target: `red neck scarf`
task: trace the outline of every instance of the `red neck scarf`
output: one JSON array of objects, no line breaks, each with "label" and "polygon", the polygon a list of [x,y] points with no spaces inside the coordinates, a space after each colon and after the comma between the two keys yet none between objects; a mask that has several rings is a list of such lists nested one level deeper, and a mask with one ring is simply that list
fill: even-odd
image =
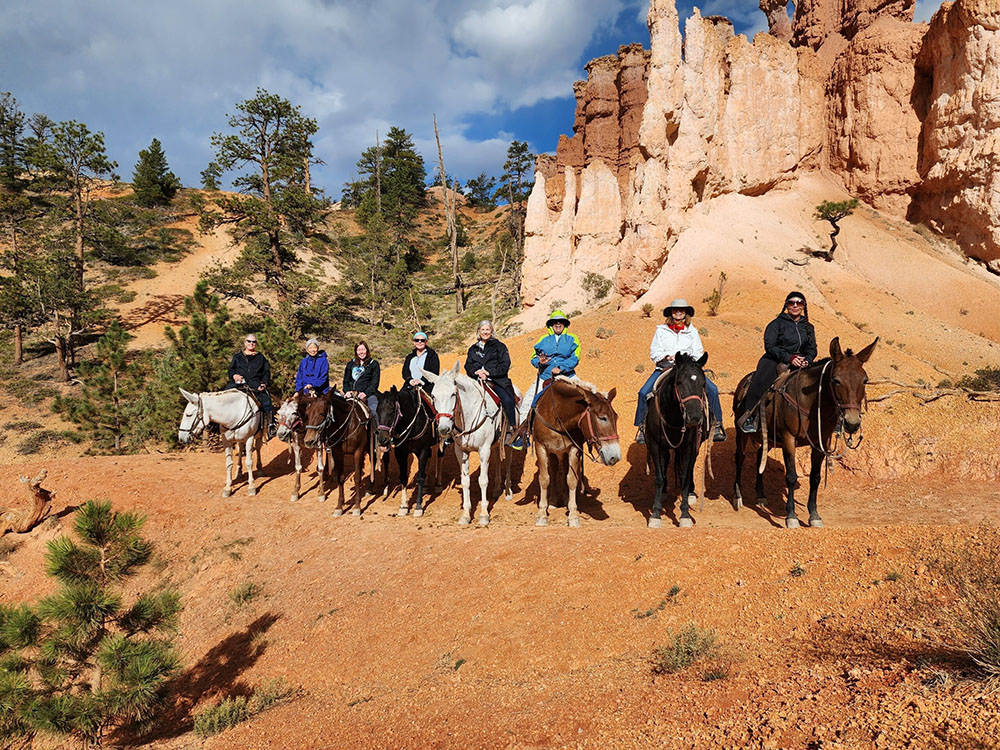
[{"label": "red neck scarf", "polygon": [[684,322],[678,323],[672,321],[667,325],[671,330],[678,333],[682,331],[686,328],[686,324]]}]

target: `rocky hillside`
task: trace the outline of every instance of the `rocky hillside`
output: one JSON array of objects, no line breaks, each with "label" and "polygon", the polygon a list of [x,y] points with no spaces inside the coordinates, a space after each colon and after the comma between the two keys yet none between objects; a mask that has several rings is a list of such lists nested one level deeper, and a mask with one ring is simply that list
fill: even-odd
[{"label": "rocky hillside", "polygon": [[702,17],[697,8],[681,30],[674,0],[653,0],[649,9],[650,51],[633,44],[587,65],[588,79],[575,84],[577,106],[572,137],[561,137],[556,155],[539,158],[536,185],[528,208],[524,297],[528,306],[566,294],[566,269],[578,287],[587,272],[611,277],[624,302],[630,303],[649,289],[682,230],[691,223],[694,207],[730,193],[756,197],[815,172],[827,173],[835,184],[892,219],[920,222],[957,241],[965,254],[996,267],[1000,260],[1000,194],[995,183],[1000,154],[995,136],[1000,105],[1000,11],[992,0],[961,0],[945,4],[928,25],[913,23],[914,0],[805,0],[790,21],[782,3],[763,1],[772,29],[749,42],[723,17]]}]

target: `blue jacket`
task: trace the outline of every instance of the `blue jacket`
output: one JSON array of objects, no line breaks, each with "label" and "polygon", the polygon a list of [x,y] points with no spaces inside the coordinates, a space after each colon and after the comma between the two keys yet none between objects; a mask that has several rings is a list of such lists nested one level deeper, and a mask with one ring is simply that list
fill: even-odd
[{"label": "blue jacket", "polygon": [[544,381],[553,377],[552,368],[560,367],[560,374],[568,377],[575,374],[575,367],[579,364],[581,349],[579,339],[575,334],[565,331],[559,337],[558,344],[552,328],[548,328],[548,335],[543,335],[534,346],[535,356],[531,359],[531,363],[534,367],[539,368],[539,354],[545,354],[549,356],[549,362],[539,373],[539,378]]},{"label": "blue jacket", "polygon": [[295,390],[301,392],[307,385],[311,385],[317,393],[323,394],[330,390],[329,379],[329,366],[326,351],[321,351],[314,357],[307,354],[301,361],[298,368],[295,381]]}]

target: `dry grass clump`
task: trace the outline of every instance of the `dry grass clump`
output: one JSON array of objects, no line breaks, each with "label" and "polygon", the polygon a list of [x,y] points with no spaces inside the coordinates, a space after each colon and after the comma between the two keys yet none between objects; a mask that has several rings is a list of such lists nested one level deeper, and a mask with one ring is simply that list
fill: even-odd
[{"label": "dry grass clump", "polygon": [[981,675],[992,681],[1000,681],[1000,533],[996,528],[983,525],[968,538],[953,546],[940,547],[934,558],[928,561],[929,568],[938,574],[946,599],[943,612],[950,626],[944,635],[949,644],[967,654],[978,667]]},{"label": "dry grass clump", "polygon": [[252,695],[226,699],[217,704],[205,708],[197,712],[194,717],[194,729],[197,736],[206,737],[221,732],[253,717],[291,696],[293,692],[281,678],[264,683],[255,689]]}]

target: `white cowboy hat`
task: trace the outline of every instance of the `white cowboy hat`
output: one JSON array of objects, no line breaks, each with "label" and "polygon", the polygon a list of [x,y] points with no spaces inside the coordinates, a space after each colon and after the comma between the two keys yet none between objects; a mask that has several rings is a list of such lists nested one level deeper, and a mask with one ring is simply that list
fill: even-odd
[{"label": "white cowboy hat", "polygon": [[687,303],[685,299],[681,298],[677,298],[664,308],[663,313],[665,317],[669,316],[671,309],[684,309],[689,317],[694,317],[695,313],[694,308]]}]

